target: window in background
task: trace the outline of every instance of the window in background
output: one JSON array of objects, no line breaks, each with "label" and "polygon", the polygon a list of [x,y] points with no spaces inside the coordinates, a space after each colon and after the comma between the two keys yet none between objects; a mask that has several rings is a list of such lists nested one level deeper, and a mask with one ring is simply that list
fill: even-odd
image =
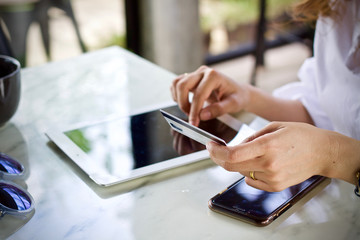
[{"label": "window in background", "polygon": [[[233,57],[237,54],[225,54],[234,51],[240,56],[246,54],[253,53],[260,11],[260,0],[200,0],[200,7],[201,25],[204,34],[205,48],[205,52],[207,55],[207,63],[213,63],[217,61],[226,60],[227,57]],[[292,22],[289,13],[294,0],[266,0],[266,27],[265,38],[267,43],[267,47],[272,47],[295,41],[303,41],[303,39],[308,37],[312,39],[311,33],[309,35],[309,27],[302,24]],[[224,55],[216,59],[210,57]]]},{"label": "window in background", "polygon": [[[125,23],[124,0],[71,0],[72,7],[84,42],[88,50],[91,51],[113,45],[117,45],[124,46],[125,40]],[[73,57],[82,54],[75,32],[74,28],[70,20],[62,10],[55,8],[51,8],[48,12],[50,19],[50,43],[51,57],[50,61],[56,61]],[[33,23],[30,28],[27,41],[27,58],[28,66],[34,66],[43,64],[47,62],[45,52],[41,38],[40,29],[37,23]]]}]

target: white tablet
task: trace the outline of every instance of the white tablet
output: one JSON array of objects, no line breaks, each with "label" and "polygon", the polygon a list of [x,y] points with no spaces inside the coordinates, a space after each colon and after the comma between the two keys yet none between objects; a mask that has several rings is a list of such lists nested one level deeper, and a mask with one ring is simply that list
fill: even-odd
[{"label": "white tablet", "polygon": [[[204,145],[190,139],[172,130],[162,115],[158,107],[157,107],[125,117],[121,117],[90,124],[82,124],[65,129],[59,130],[54,129],[46,132],[47,136],[70,158],[97,184],[103,186],[108,186],[129,181],[138,178],[185,165],[205,159],[209,157]],[[200,128],[228,142],[233,139],[242,125],[242,123],[229,115],[225,115],[220,118],[200,123]],[[186,121],[187,117],[175,104],[161,109]]]}]

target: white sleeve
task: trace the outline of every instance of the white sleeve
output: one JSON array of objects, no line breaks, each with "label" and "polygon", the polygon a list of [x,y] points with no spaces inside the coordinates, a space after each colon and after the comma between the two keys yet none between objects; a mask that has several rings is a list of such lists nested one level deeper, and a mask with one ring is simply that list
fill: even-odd
[{"label": "white sleeve", "polygon": [[326,129],[333,130],[332,124],[326,114],[322,109],[319,102],[315,78],[316,78],[316,74],[314,66],[314,59],[309,57],[304,63],[298,72],[298,76],[301,81],[299,82],[290,83],[279,88],[273,91],[273,95],[280,98],[285,99],[298,100],[302,102],[302,103],[309,113],[316,126]]},{"label": "white sleeve", "polygon": [[345,63],[348,69],[354,74],[358,76],[360,76],[360,24],[358,24],[354,34],[353,40],[353,44],[345,60],[346,60]]},{"label": "white sleeve", "polygon": [[[352,45],[345,59],[345,63],[347,67],[351,72],[359,77],[360,77],[360,24],[355,24],[353,31],[352,41]],[[357,20],[360,18],[360,15],[359,6],[354,8],[351,10],[355,12],[353,14]],[[354,3],[359,5],[359,2]]]}]

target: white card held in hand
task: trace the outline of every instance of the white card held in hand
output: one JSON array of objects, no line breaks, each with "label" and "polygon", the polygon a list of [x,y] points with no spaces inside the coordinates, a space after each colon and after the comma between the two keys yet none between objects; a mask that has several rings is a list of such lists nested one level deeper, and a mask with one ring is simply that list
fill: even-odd
[{"label": "white card held in hand", "polygon": [[216,136],[197,127],[192,125],[185,121],[173,115],[162,110],[160,110],[164,117],[167,121],[173,130],[174,130],[196,141],[205,145],[210,141],[213,141],[219,144],[224,145],[233,146],[239,144],[243,141],[248,137],[256,132],[246,124],[242,124],[236,136],[228,144],[222,139]]},{"label": "white card held in hand", "polygon": [[169,124],[173,130],[174,130],[196,141],[205,145],[209,142],[212,141],[222,145],[226,145],[226,142],[222,139],[197,127],[192,125],[185,121],[175,116],[160,109],[160,110],[162,114]]}]

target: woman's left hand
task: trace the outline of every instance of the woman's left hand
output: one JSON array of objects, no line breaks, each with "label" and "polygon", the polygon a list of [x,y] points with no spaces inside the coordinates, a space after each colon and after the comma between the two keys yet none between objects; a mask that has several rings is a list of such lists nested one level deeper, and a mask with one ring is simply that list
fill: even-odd
[{"label": "woman's left hand", "polygon": [[[304,181],[314,175],[325,175],[329,172],[329,168],[339,159],[338,152],[339,148],[337,139],[340,134],[318,128],[308,124],[291,122],[273,122],[239,145],[231,147],[221,146],[215,143],[211,143],[207,144],[207,148],[213,161],[224,168],[229,171],[239,172],[245,176],[247,184],[256,188],[268,191],[279,191]],[[254,173],[255,180],[250,177],[252,170]]]}]

